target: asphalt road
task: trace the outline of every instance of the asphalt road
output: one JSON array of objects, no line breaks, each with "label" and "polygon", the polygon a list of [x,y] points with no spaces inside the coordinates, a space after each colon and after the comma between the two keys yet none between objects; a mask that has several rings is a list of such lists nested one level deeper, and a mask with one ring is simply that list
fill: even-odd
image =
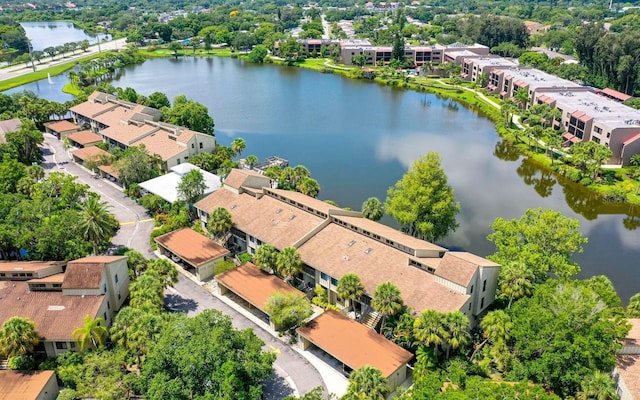
[{"label": "asphalt road", "polygon": [[[277,358],[274,364],[274,375],[264,384],[265,400],[278,400],[290,394],[304,394],[316,387],[320,386],[327,390],[319,371],[302,356],[223,302],[216,298],[204,288],[179,274],[179,280],[174,288],[169,288],[165,294],[165,304],[169,309],[187,313],[191,316],[196,315],[206,309],[216,309],[231,317],[235,328],[242,329],[251,328],[265,343],[264,350],[277,352]],[[78,182],[87,184],[111,206],[111,210],[121,224],[120,230],[111,242],[115,245],[124,246],[140,251],[146,258],[156,258],[149,244],[150,234],[154,227],[154,222],[145,209],[123,194],[121,190],[100,178],[95,178],[91,173],[71,161],[62,142],[52,135],[44,133],[45,141],[43,149],[44,160],[42,165],[46,173],[61,171],[78,177]],[[296,387],[297,393],[291,388]]]}]

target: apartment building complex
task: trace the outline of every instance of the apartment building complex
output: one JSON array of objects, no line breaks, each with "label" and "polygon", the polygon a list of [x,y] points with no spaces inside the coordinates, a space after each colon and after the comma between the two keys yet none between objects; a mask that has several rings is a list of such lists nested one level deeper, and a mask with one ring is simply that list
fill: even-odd
[{"label": "apartment building complex", "polygon": [[215,147],[215,136],[193,131],[183,127],[160,122],[161,112],[156,109],[137,104],[119,100],[114,96],[100,92],[94,92],[87,101],[71,108],[70,112],[75,122],[80,126],[87,126],[111,146],[125,149],[131,146],[144,145],[147,151],[160,157],[165,171],[174,166],[186,161],[193,155],[204,152],[212,152]]},{"label": "apartment building complex", "polygon": [[[466,45],[458,43],[445,46],[436,44],[431,46],[413,46],[407,45],[404,49],[404,55],[405,59],[413,61],[416,66],[420,66],[426,64],[440,64],[447,61],[447,54],[454,53],[467,52],[472,55],[485,55],[489,54],[489,48],[480,44]],[[378,66],[386,64],[392,60],[392,47],[386,46],[374,46],[368,41],[359,40],[357,41],[340,41],[340,59],[343,64],[348,65],[353,65],[353,57],[360,55],[366,55],[366,65],[371,65]]]},{"label": "apartment building complex", "polygon": [[336,290],[340,278],[347,273],[356,273],[362,279],[366,293],[355,306],[357,314],[365,315],[371,311],[370,302],[375,289],[383,282],[392,281],[400,290],[405,303],[417,313],[429,309],[445,312],[459,310],[468,316],[473,325],[494,299],[500,266],[490,261],[469,253],[450,251],[442,247],[407,235],[385,225],[363,218],[360,212],[347,211],[299,193],[273,188],[266,177],[240,176],[245,171],[233,170],[221,188],[194,205],[202,222],[206,223],[211,212],[218,207],[224,207],[231,213],[234,224],[229,242],[239,250],[254,254],[257,247],[263,244],[271,244],[279,250],[291,246],[297,248],[304,263],[303,271],[295,277],[299,288],[309,291],[318,285],[326,288],[329,301],[341,307],[347,306],[338,298]]},{"label": "apartment building complex", "polygon": [[27,318],[35,322],[35,327],[41,338],[41,351],[54,358],[70,349],[76,349],[76,343],[72,336],[73,330],[83,326],[86,314],[93,318],[102,317],[108,326],[112,324],[115,314],[122,306],[129,293],[129,282],[126,256],[90,256],[66,263],[62,262],[0,261],[0,326],[7,320],[16,316]]}]

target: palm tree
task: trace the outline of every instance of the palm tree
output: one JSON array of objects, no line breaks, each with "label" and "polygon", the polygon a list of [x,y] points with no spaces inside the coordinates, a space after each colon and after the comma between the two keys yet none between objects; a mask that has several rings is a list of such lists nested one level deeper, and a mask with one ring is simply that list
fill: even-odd
[{"label": "palm tree", "polygon": [[233,221],[231,215],[227,209],[223,207],[218,207],[211,213],[207,222],[207,231],[215,237],[222,237],[225,233],[229,231],[233,225]]},{"label": "palm tree", "polygon": [[520,109],[524,110],[526,107],[526,105],[529,101],[529,96],[528,92],[526,88],[518,88],[514,94],[513,98],[515,99]]},{"label": "palm tree", "polygon": [[160,311],[164,305],[164,280],[156,271],[147,271],[135,280],[130,287],[130,306],[147,310],[148,311]]},{"label": "palm tree", "polygon": [[429,347],[433,346],[435,350],[436,356],[438,353],[438,346],[444,343],[447,333],[443,325],[444,316],[445,315],[434,310],[424,310],[415,321],[414,326],[414,334],[416,339]]},{"label": "palm tree", "polygon": [[549,136],[547,142],[547,150],[548,150],[552,165],[554,165],[555,155],[552,150],[553,149],[557,149],[561,148],[563,141],[562,136],[556,133],[557,134]]},{"label": "palm tree", "polygon": [[303,177],[297,181],[296,190],[301,193],[311,197],[316,197],[320,191],[320,187],[318,182],[314,179],[309,177]]},{"label": "palm tree", "polygon": [[354,302],[359,301],[364,294],[365,288],[358,275],[353,273],[349,273],[342,276],[339,281],[337,287],[337,291],[338,295],[341,299],[349,301],[349,307],[353,309]]},{"label": "palm tree", "polygon": [[403,302],[400,291],[392,282],[384,282],[377,287],[372,298],[371,304],[375,311],[376,311],[382,315],[382,326],[384,326],[384,322],[387,317],[394,315],[401,311],[403,307]]},{"label": "palm tree", "polygon": [[156,259],[148,261],[147,266],[147,271],[153,271],[157,273],[162,279],[163,283],[163,288],[171,287],[178,282],[178,271],[174,265],[166,259]]},{"label": "palm tree", "polygon": [[239,156],[241,155],[242,151],[246,149],[246,144],[244,139],[240,138],[237,138],[232,141],[230,148]]},{"label": "palm tree", "polygon": [[27,318],[17,317],[13,317],[5,321],[0,332],[0,354],[10,357],[20,355],[24,355],[32,351],[35,346],[39,343],[39,336],[35,328],[35,323]]},{"label": "palm tree", "polygon": [[257,266],[266,271],[274,273],[276,269],[277,258],[278,254],[277,250],[274,246],[267,244],[263,244],[256,249],[254,260]]},{"label": "palm tree", "polygon": [[511,330],[515,327],[510,316],[502,310],[496,310],[487,313],[480,323],[480,325],[484,339],[475,349],[470,358],[472,360],[477,352],[488,342],[495,343],[507,343],[511,336]]},{"label": "palm tree", "polygon": [[446,353],[445,358],[449,359],[450,351],[451,349],[456,350],[469,344],[470,340],[469,325],[469,320],[466,315],[459,311],[445,313],[444,322],[445,328],[447,333],[445,343]]},{"label": "palm tree", "polygon": [[369,197],[362,205],[362,212],[364,217],[374,221],[378,221],[383,217],[384,209],[383,205],[378,198],[374,197]]},{"label": "palm tree", "polygon": [[286,247],[277,255],[276,262],[277,271],[283,276],[285,280],[290,281],[296,273],[301,272],[303,263],[300,255],[296,248],[292,247]]},{"label": "palm tree", "polygon": [[72,337],[79,343],[80,351],[84,351],[89,345],[91,348],[96,349],[104,345],[104,341],[108,335],[108,331],[105,325],[104,319],[99,317],[94,319],[91,319],[90,315],[86,315],[83,326],[76,329],[72,332]]},{"label": "palm tree", "polygon": [[100,245],[108,241],[115,235],[119,228],[119,223],[109,211],[111,206],[99,200],[98,196],[90,196],[82,206],[80,212],[80,219],[78,223],[84,239],[92,243],[95,256],[98,255]]},{"label": "palm tree", "polygon": [[615,384],[611,376],[607,373],[596,370],[593,374],[585,377],[581,383],[581,389],[577,394],[576,398],[579,400],[586,400],[590,399],[601,400],[610,400],[618,398],[615,388]]},{"label": "palm tree", "polygon": [[523,297],[527,297],[532,295],[534,290],[535,273],[522,262],[511,262],[503,265],[499,274],[499,281],[500,297],[510,299],[507,308],[511,307],[513,301]]},{"label": "palm tree", "polygon": [[346,396],[343,398],[349,400],[354,399],[381,400],[385,400],[390,390],[387,380],[385,379],[380,370],[369,365],[365,365],[352,372],[349,378],[349,384]]},{"label": "palm tree", "polygon": [[245,162],[249,167],[250,170],[252,170],[254,165],[258,163],[259,161],[258,157],[254,155],[250,155],[246,157]]}]

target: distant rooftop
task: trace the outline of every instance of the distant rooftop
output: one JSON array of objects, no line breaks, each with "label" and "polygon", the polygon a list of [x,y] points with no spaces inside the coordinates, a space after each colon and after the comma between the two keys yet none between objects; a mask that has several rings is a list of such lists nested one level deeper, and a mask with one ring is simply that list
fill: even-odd
[{"label": "distant rooftop", "polygon": [[525,84],[519,84],[519,86],[529,85],[530,90],[535,90],[538,88],[582,88],[582,90],[589,90],[576,83],[536,69],[530,68],[500,68],[499,70],[503,71],[505,76],[512,76],[514,83],[522,82]]},{"label": "distant rooftop", "polygon": [[564,104],[574,110],[579,111],[593,118],[598,122],[601,122],[613,128],[640,127],[640,110],[627,106],[619,102],[594,93],[589,91],[574,92],[570,90],[565,91],[540,91],[539,94],[544,95],[555,100],[560,103]]},{"label": "distant rooftop", "polygon": [[194,165],[189,163],[182,163],[171,168],[170,172],[164,175],[140,183],[140,187],[149,192],[159,196],[171,203],[175,202],[179,198],[178,187],[184,175],[193,170],[198,170],[202,173],[206,187],[204,191],[205,196],[221,187],[221,182],[220,177],[211,173],[201,169]]}]

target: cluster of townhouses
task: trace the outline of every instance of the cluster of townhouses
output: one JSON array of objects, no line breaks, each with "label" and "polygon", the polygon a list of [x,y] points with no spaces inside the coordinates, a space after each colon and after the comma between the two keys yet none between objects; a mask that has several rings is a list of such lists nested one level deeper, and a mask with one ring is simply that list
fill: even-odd
[{"label": "cluster of townhouses", "polygon": [[[521,67],[517,61],[489,54],[489,48],[480,44],[466,45],[459,43],[449,45],[417,46],[405,46],[405,59],[413,61],[414,65],[419,68],[425,65],[434,65],[451,62],[461,66],[461,78],[481,85],[491,92],[499,94],[502,99],[512,99],[519,88],[528,90],[529,98],[524,107],[545,103],[561,112],[561,117],[553,121],[553,127],[563,131],[564,148],[578,142],[592,141],[609,147],[614,155],[608,163],[628,165],[631,156],[640,152],[640,111],[621,103],[632,97],[608,88],[600,90],[563,79],[534,68]],[[333,44],[340,45],[340,62],[351,66],[355,56],[366,55],[366,65],[381,66],[392,60],[392,47],[384,46],[374,46],[367,40],[354,39],[338,41],[309,39],[298,41],[306,54],[320,53],[323,47]]]},{"label": "cluster of townhouses", "polygon": [[[95,91],[86,101],[69,109],[75,123],[64,121],[51,122],[45,125],[46,130],[61,139],[66,138],[76,149],[72,151],[74,161],[83,164],[91,160],[108,159],[110,154],[95,145],[102,142],[108,143],[110,147],[126,148],[143,145],[149,154],[157,156],[164,171],[185,162],[195,154],[214,151],[215,145],[215,137],[210,135],[160,121],[161,115],[160,110],[121,100],[112,95]],[[102,163],[98,168],[105,177],[117,180],[118,175],[111,165]]]},{"label": "cluster of townhouses", "polygon": [[[248,263],[215,277],[221,294],[231,293],[265,315],[265,321],[269,319],[264,307],[269,296],[278,291],[291,291],[310,298],[318,285],[325,289],[328,302],[346,311],[353,309],[352,319],[339,312],[324,312],[298,330],[298,343],[303,349],[318,347],[335,358],[347,372],[370,363],[381,369],[393,387],[406,379],[406,365],[412,355],[375,332],[372,328],[380,324],[380,317],[370,306],[375,289],[384,282],[391,282],[400,289],[403,302],[416,314],[429,309],[444,312],[459,311],[468,316],[472,326],[494,301],[500,265],[467,252],[452,251],[437,245],[412,237],[387,226],[364,218],[360,212],[348,211],[300,193],[278,189],[269,178],[253,171],[234,169],[224,181],[221,187],[195,204],[200,220],[205,224],[214,210],[222,206],[232,215],[233,225],[226,246],[233,251],[254,254],[261,244],[270,244],[280,251],[287,247],[296,247],[304,264],[302,270],[293,279],[294,287]],[[186,228],[155,238],[160,254],[167,256],[202,280],[212,278],[215,264],[223,260],[230,252],[191,229]],[[364,284],[365,294],[351,305],[336,294],[340,278],[349,273],[356,273]]]},{"label": "cluster of townhouses", "polygon": [[35,351],[40,351],[51,357],[55,357],[71,349],[76,349],[76,342],[72,337],[72,333],[75,329],[83,326],[86,315],[93,319],[100,317],[110,326],[117,312],[123,304],[129,293],[129,280],[126,256],[89,256],[68,262],[56,261],[0,261],[0,326],[9,319],[16,316],[27,318],[35,322],[36,329],[41,338],[39,348]]}]

